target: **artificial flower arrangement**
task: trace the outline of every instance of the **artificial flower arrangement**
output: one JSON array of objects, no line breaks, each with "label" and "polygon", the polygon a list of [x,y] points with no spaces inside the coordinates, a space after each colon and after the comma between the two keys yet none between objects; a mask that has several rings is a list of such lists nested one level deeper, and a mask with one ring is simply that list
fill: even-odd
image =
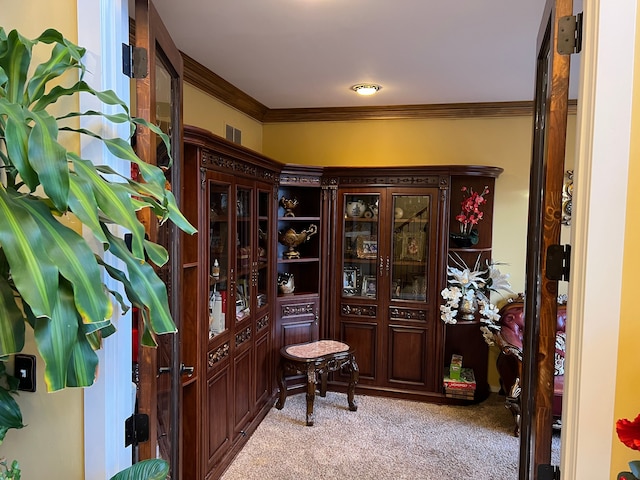
[{"label": "artificial flower arrangement", "polygon": [[[624,445],[634,450],[640,450],[640,414],[632,422],[627,419],[619,419],[616,423],[616,431],[619,439]],[[617,479],[620,480],[640,480],[640,461],[630,461],[629,465],[631,472],[622,472],[618,474]]]},{"label": "artificial flower arrangement", "polygon": [[463,186],[461,190],[465,196],[461,203],[461,212],[455,218],[460,224],[460,233],[467,235],[470,235],[475,226],[483,219],[483,213],[480,209],[481,206],[487,202],[485,197],[489,192],[488,186],[484,187],[481,193],[474,191],[472,187]]},{"label": "artificial flower arrangement", "polygon": [[456,324],[459,312],[463,320],[470,320],[474,318],[474,314],[477,308],[481,316],[480,320],[482,324],[480,328],[486,342],[490,345],[494,344],[493,335],[500,330],[498,309],[491,301],[489,296],[491,291],[499,293],[503,292],[514,293],[508,280],[509,275],[500,272],[495,263],[487,261],[483,267],[479,254],[472,270],[460,256],[454,253],[449,255],[452,265],[447,266],[448,282],[447,288],[442,290],[441,295],[446,303],[440,307],[442,321],[449,324]]}]

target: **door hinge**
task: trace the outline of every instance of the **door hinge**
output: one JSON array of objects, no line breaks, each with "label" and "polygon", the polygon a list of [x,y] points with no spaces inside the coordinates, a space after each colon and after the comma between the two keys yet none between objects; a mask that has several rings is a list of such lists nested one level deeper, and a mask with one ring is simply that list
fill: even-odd
[{"label": "door hinge", "polygon": [[146,414],[134,414],[125,420],[125,447],[143,442],[148,441],[149,437],[149,416]]},{"label": "door hinge", "polygon": [[561,479],[559,466],[557,466],[546,464],[539,464],[538,467],[538,471],[537,480],[559,480]]},{"label": "door hinge", "polygon": [[130,78],[146,78],[148,74],[147,55],[147,50],[141,47],[137,47],[123,43],[122,46],[123,73]]},{"label": "door hinge", "polygon": [[571,261],[571,245],[550,245],[547,250],[546,263],[546,277],[550,280],[560,280],[569,281]]},{"label": "door hinge", "polygon": [[583,14],[581,12],[574,16],[568,16],[560,17],[558,21],[558,36],[557,49],[559,54],[568,55],[581,52],[582,40],[582,34]]}]

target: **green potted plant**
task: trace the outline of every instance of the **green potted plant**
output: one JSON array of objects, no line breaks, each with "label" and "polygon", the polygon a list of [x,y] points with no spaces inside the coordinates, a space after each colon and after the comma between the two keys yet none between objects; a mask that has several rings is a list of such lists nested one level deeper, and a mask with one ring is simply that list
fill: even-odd
[{"label": "green potted plant", "polygon": [[[34,40],[26,39],[15,30],[7,32],[0,26],[0,219],[0,368],[8,381],[0,391],[0,444],[9,429],[23,427],[19,406],[12,397],[16,386],[4,370],[4,360],[24,349],[26,328],[33,329],[36,346],[45,364],[45,380],[48,391],[92,385],[97,374],[98,358],[95,352],[104,338],[116,332],[111,319],[114,301],[126,310],[130,304],[140,309],[145,326],[141,341],[144,346],[156,346],[154,336],[174,332],[176,328],[169,311],[166,288],[154,270],[168,261],[168,253],[163,247],[145,239],[145,228],[136,215],[139,210],[150,209],[161,223],[170,221],[190,235],[196,230],[182,215],[170,190],[166,188],[164,171],[141,160],[134,152],[129,139],[102,137],[100,133],[77,127],[78,117],[101,116],[112,122],[129,124],[132,136],[137,124],[149,128],[164,141],[169,152],[169,139],[161,130],[145,121],[131,116],[126,105],[112,91],[96,91],[83,80],[85,69],[82,59],[85,51],[65,38],[56,30],[47,30]],[[138,166],[141,181],[121,175],[104,165],[98,165],[63,146],[59,138],[61,132],[89,136],[103,143],[112,154]],[[98,112],[59,111],[57,100],[82,93],[96,96],[104,104],[118,106],[122,112],[108,115]],[[50,49],[50,58],[39,65],[32,65],[32,51],[35,46]],[[125,296],[107,289],[103,282],[105,274],[122,283]],[[59,218],[73,214],[83,225],[83,235],[78,234]],[[106,262],[104,254],[107,250],[127,267],[124,272]],[[114,231],[113,226],[120,226],[132,233],[130,247]],[[96,252],[92,248],[94,238],[103,250]]]}]

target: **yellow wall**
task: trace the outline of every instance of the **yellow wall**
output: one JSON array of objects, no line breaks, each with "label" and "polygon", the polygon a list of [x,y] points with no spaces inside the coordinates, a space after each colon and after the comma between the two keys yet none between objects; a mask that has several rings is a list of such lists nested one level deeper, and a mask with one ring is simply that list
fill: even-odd
[{"label": "yellow wall", "polygon": [[[430,165],[452,164],[501,166],[505,172],[496,180],[493,243],[493,257],[495,261],[508,264],[500,270],[509,274],[514,291],[523,293],[525,281],[526,242],[528,210],[529,174],[532,150],[532,119],[528,117],[512,117],[508,118],[480,119],[376,120],[350,122],[321,122],[266,124],[264,128],[264,154],[281,162],[328,166],[342,165],[357,166]],[[575,115],[570,115],[568,125],[567,168],[572,168],[574,152],[571,139],[575,137]],[[499,352],[492,347],[489,359],[489,383],[495,391],[499,386],[495,362]]]},{"label": "yellow wall", "polygon": [[[81,389],[69,389],[55,393],[46,393],[43,375],[44,365],[38,356],[37,371],[37,393],[21,392],[17,400],[23,413],[23,422],[28,426],[20,430],[12,430],[8,432],[4,442],[0,447],[0,457],[19,460],[23,479],[59,478],[80,479],[84,477],[83,395]],[[76,0],[57,0],[54,8],[50,8],[50,3],[39,0],[2,1],[1,26],[6,30],[17,29],[28,38],[36,38],[45,28],[56,28],[72,41],[77,42],[76,9]],[[36,348],[32,336],[28,341],[23,353],[36,354]],[[66,143],[67,148],[78,148],[79,142],[77,138],[71,138]],[[45,60],[44,54],[35,51],[33,56],[38,57],[38,63]]]},{"label": "yellow wall", "polygon": [[203,128],[217,135],[224,137],[226,125],[230,125],[242,131],[242,145],[258,152],[262,151],[263,132],[262,124],[223,103],[189,84],[184,83],[183,110],[184,124]]},{"label": "yellow wall", "polygon": [[[640,323],[638,315],[637,298],[638,294],[635,284],[640,266],[640,225],[638,221],[638,215],[640,211],[640,192],[638,188],[640,184],[640,136],[632,135],[630,153],[624,258],[623,266],[622,293],[620,308],[620,324],[618,358],[618,368],[616,378],[616,400],[614,408],[614,416],[616,420],[622,418],[633,420],[640,414],[640,384],[637,380],[640,373],[640,363],[638,357],[638,339],[640,339]],[[640,452],[628,448],[619,441],[612,424],[613,436],[611,467],[611,478],[615,478],[619,471],[628,471],[628,461],[640,460]],[[634,90],[632,108],[632,133],[640,127],[640,63],[636,62],[634,73]],[[637,30],[635,46],[636,52],[640,51],[640,30]],[[640,10],[638,10],[636,25],[640,25]]]}]

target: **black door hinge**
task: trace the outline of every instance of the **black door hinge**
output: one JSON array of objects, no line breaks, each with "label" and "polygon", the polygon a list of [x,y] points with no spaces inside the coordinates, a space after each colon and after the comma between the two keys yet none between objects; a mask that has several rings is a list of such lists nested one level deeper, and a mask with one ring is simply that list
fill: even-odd
[{"label": "black door hinge", "polygon": [[550,245],[547,250],[546,265],[546,277],[550,280],[560,280],[569,281],[571,260],[571,245]]},{"label": "black door hinge", "polygon": [[148,74],[147,54],[147,50],[143,48],[125,44],[122,45],[123,73],[130,78],[146,78]]},{"label": "black door hinge", "polygon": [[539,464],[538,467],[538,471],[537,480],[559,480],[561,479],[559,466],[557,466],[546,464]]},{"label": "black door hinge", "polygon": [[134,414],[125,420],[125,447],[147,441],[149,438],[149,416],[146,414]]},{"label": "black door hinge", "polygon": [[558,38],[557,49],[559,54],[566,55],[570,55],[574,53],[580,53],[582,45],[582,34],[583,14],[581,12],[574,16],[568,16],[560,17],[558,21]]}]

